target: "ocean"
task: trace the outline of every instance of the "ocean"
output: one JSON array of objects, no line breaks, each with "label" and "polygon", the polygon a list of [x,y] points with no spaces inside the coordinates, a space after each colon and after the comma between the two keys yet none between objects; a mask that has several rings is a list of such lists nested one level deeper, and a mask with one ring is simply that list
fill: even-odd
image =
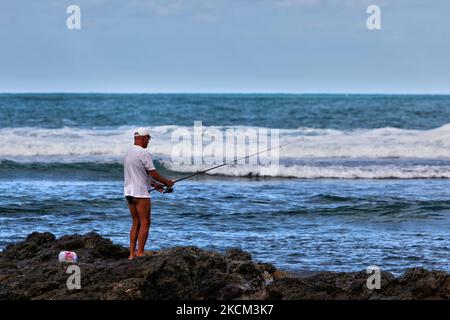
[{"label": "ocean", "polygon": [[373,265],[396,274],[413,267],[450,271],[450,95],[306,95],[284,94],[0,94],[0,249],[13,242],[22,240],[33,231],[49,231],[58,236],[95,231],[119,244],[127,245],[131,220],[123,194],[123,172],[121,162],[125,151],[132,143],[132,129],[142,126],[150,129],[153,138],[149,147],[158,170],[168,177],[176,179],[211,166],[207,164],[180,164],[173,161],[173,134],[178,130],[191,130],[195,121],[201,121],[204,130],[278,130],[280,144],[290,143],[279,150],[278,170],[265,170],[263,174],[258,166],[230,165],[178,183],[173,194],[152,194],[152,222],[147,249],[152,250],[175,246],[193,245],[222,252],[231,247],[238,247],[251,253],[254,260],[272,263],[279,268],[289,271],[359,271]]}]

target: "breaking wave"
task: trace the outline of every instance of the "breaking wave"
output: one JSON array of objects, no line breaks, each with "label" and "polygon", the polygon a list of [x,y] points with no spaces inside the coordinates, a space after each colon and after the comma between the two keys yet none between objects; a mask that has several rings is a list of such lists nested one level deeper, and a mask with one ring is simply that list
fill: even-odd
[{"label": "breaking wave", "polygon": [[[249,164],[231,165],[219,168],[209,173],[230,176],[251,176],[290,177],[310,179],[323,178],[340,178],[349,179],[362,178],[372,179],[395,178],[401,179],[424,178],[450,178],[450,123],[439,128],[428,130],[411,130],[392,128],[341,130],[307,128],[289,129],[278,129],[279,139],[276,144],[291,144],[279,149],[279,165],[272,166]],[[56,129],[29,127],[0,129],[0,174],[6,170],[23,170],[33,165],[35,170],[57,165],[62,168],[85,163],[89,165],[78,165],[86,170],[117,170],[125,151],[132,142],[132,127],[98,128],[88,129],[67,127]],[[169,125],[149,127],[152,137],[150,151],[159,162],[162,169],[180,173],[196,172],[207,168],[215,164],[222,163],[225,159],[219,158],[216,162],[205,164],[184,164],[172,161],[172,152],[179,141],[172,141],[173,135],[180,131],[193,133],[192,127]],[[245,127],[231,127],[203,127],[204,146],[208,145],[213,132],[220,132],[226,137],[225,130],[234,129],[237,135],[249,132],[268,132],[269,128]],[[201,148],[192,148],[192,159],[202,157]],[[245,150],[247,145],[245,139],[236,143],[236,150]],[[256,163],[266,163],[269,155],[263,154],[255,159]],[[272,145],[260,146],[258,150],[266,149]],[[255,142],[249,137],[250,144]]]}]

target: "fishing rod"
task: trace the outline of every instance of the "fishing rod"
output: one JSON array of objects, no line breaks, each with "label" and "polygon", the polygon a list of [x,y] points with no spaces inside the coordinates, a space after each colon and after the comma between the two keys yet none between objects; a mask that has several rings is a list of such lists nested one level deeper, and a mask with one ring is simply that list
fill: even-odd
[{"label": "fishing rod", "polygon": [[[274,149],[281,148],[287,145],[298,143],[301,141],[294,141],[296,142],[292,142],[277,146],[246,156],[232,161],[223,163],[199,172],[193,173],[187,176],[181,178],[174,181],[174,185],[176,183],[196,176],[227,165],[233,164],[237,164],[237,162],[269,151]],[[173,191],[173,187],[169,187],[166,186],[162,187],[164,189],[163,193],[172,193]],[[160,188],[153,188],[148,191],[151,192]]]}]

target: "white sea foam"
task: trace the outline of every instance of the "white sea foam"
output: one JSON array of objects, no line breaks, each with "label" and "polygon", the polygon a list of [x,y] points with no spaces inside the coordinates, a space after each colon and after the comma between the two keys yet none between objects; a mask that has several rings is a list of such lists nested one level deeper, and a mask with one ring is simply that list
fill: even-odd
[{"label": "white sea foam", "polygon": [[[368,166],[360,165],[351,167],[339,165],[320,166],[312,165],[293,165],[289,166],[283,165],[276,167],[252,166],[248,165],[242,166],[226,166],[216,169],[210,173],[221,175],[240,177],[249,176],[283,177],[290,178],[315,179],[323,178],[328,179],[386,179],[390,178],[399,179],[447,178],[450,178],[450,165],[440,166],[424,165],[399,166],[390,164],[392,165],[372,165]],[[197,165],[176,166],[169,162],[163,164],[167,169],[182,172],[196,172],[207,169],[207,166]]]},{"label": "white sea foam", "polygon": [[[278,170],[266,167],[262,173],[260,167],[247,165],[229,166],[218,169],[210,173],[216,173],[235,176],[244,176],[250,174],[256,174],[272,176],[308,178],[387,178],[391,177],[402,178],[450,178],[450,166],[444,165],[412,164],[414,165],[397,164],[390,162],[378,165],[359,163],[350,166],[337,163],[343,159],[367,159],[373,161],[412,159],[421,160],[427,159],[442,160],[450,160],[450,123],[439,128],[428,130],[410,130],[391,128],[369,129],[358,129],[350,131],[327,129],[302,128],[296,129],[280,129],[280,144],[293,143],[280,149],[280,165]],[[132,141],[132,127],[127,127],[87,129],[67,127],[57,129],[35,128],[0,128],[0,160],[9,160],[21,162],[81,162],[88,161],[101,162],[121,161],[123,154]],[[173,145],[171,135],[174,130],[182,128],[192,131],[192,127],[170,126],[149,127],[152,135],[150,150],[169,170],[191,172],[209,167],[209,165],[180,165],[170,162]],[[327,159],[332,164],[324,165],[315,164],[321,159]],[[218,129],[224,132],[228,127],[204,127],[204,129]],[[251,127],[238,127],[243,130]]]}]

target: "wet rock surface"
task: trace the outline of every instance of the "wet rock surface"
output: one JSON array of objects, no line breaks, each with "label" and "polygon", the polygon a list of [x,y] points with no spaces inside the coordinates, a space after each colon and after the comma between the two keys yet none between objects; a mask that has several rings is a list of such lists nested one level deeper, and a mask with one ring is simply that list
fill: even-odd
[{"label": "wet rock surface", "polygon": [[[398,279],[388,272],[382,272],[380,290],[367,290],[366,280],[369,276],[365,271],[346,273],[322,272],[304,277],[296,277],[276,269],[273,265],[253,262],[250,254],[238,249],[232,249],[222,254],[193,247],[177,247],[149,253],[148,255],[129,261],[127,248],[117,245],[95,233],[90,233],[83,235],[69,235],[56,239],[51,233],[34,233],[29,235],[25,241],[8,246],[0,254],[0,299],[117,299],[121,300],[170,299],[218,300],[225,299],[450,299],[450,276],[447,272],[418,269],[410,269]],[[81,272],[81,289],[68,290],[66,283],[71,274],[65,272],[72,263],[58,263],[58,253],[65,250],[75,251],[78,256],[77,265]]]}]

